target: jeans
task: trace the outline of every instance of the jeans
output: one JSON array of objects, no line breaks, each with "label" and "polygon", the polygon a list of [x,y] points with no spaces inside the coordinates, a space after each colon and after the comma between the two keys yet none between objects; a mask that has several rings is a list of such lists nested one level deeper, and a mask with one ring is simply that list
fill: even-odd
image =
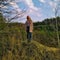
[{"label": "jeans", "polygon": [[27,32],[27,38],[30,42],[32,39],[32,33],[31,32]]}]

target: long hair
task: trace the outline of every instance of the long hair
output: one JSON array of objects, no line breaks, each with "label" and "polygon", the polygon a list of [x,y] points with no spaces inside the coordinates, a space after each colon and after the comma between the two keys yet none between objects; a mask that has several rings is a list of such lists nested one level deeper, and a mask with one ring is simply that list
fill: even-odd
[{"label": "long hair", "polygon": [[30,17],[31,16],[27,16],[27,22],[28,20],[31,25],[32,21]]}]

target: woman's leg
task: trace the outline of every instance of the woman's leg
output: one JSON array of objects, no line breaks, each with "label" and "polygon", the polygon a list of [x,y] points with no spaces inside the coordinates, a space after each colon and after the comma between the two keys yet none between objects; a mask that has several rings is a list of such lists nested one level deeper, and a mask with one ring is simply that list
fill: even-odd
[{"label": "woman's leg", "polygon": [[32,34],[33,33],[29,32],[29,41],[33,40],[32,39]]},{"label": "woman's leg", "polygon": [[28,32],[27,35],[28,42],[30,42],[32,39],[32,33],[30,32]]},{"label": "woman's leg", "polygon": [[30,31],[30,40],[32,40],[32,33]]}]

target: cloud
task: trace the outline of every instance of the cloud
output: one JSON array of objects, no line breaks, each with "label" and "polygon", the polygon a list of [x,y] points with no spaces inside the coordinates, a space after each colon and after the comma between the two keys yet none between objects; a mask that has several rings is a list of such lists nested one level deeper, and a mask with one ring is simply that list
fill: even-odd
[{"label": "cloud", "polygon": [[52,7],[53,11],[55,11],[55,8],[59,7],[58,6],[59,3],[60,5],[60,0],[51,0],[48,2],[51,7]]},{"label": "cloud", "polygon": [[[22,2],[23,1],[28,7],[29,13],[33,13],[35,10],[35,12],[39,10],[38,8],[34,6],[34,4],[32,0],[18,0],[16,1],[21,1]],[[11,3],[13,2],[9,3],[18,11],[22,11],[21,10],[16,3]],[[37,14],[38,14],[38,13],[37,12]]]},{"label": "cloud", "polygon": [[10,2],[11,6],[13,6],[13,7],[16,11],[20,12],[21,10],[17,4],[12,2]]},{"label": "cloud", "polygon": [[22,2],[24,0],[14,0],[14,2]]},{"label": "cloud", "polygon": [[37,17],[41,17],[39,16],[43,15],[38,12],[42,9],[40,8],[36,8],[38,7],[34,6],[34,4],[32,0],[24,0],[26,4],[27,4],[29,8],[28,9],[29,13],[27,14],[32,15],[33,13],[33,17],[35,14]]},{"label": "cloud", "polygon": [[29,6],[27,7],[31,8],[35,10],[38,10],[38,8],[34,6],[34,4],[32,0],[24,0],[24,2]]},{"label": "cloud", "polygon": [[54,2],[50,1],[49,3],[51,7],[52,6],[54,8],[55,8],[57,4]]},{"label": "cloud", "polygon": [[56,2],[60,1],[60,0],[51,0]]},{"label": "cloud", "polygon": [[37,15],[39,18],[41,15],[41,11],[39,14],[39,11],[36,11],[32,9],[30,9],[30,14]]},{"label": "cloud", "polygon": [[40,2],[45,3],[47,1],[43,0],[39,0]]},{"label": "cloud", "polygon": [[[12,2],[10,2],[10,5],[12,6],[13,9],[10,9],[9,5],[8,8],[13,13],[5,14],[4,12],[3,14],[5,14],[6,18],[12,19],[11,18],[12,18],[16,16],[16,17],[19,17],[17,19],[13,19],[13,21],[20,21],[21,20],[23,22],[22,19],[25,21],[26,21],[26,16],[29,15],[34,18],[33,20],[36,18],[37,19],[41,17],[42,14],[40,13],[41,10],[40,10],[40,8],[38,8],[34,4],[32,0],[17,0],[17,1],[16,0]],[[20,17],[21,15],[19,15],[22,10],[21,10],[20,5],[17,4],[17,2],[22,2],[26,4],[26,6],[28,6],[28,8],[27,8],[27,12],[23,14],[24,16]],[[15,12],[17,11],[18,13]],[[23,19],[24,17],[25,19]],[[22,6],[23,7],[23,6]],[[18,14],[19,13],[19,14]]]},{"label": "cloud", "polygon": [[52,8],[54,12],[57,5],[57,3],[53,1],[51,1],[50,0],[49,4]]}]

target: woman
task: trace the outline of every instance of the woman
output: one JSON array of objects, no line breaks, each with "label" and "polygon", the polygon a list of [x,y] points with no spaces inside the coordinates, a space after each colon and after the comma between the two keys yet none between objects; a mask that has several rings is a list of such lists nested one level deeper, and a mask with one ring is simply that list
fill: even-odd
[{"label": "woman", "polygon": [[27,15],[27,20],[25,24],[26,25],[26,29],[28,42],[30,42],[32,40],[32,36],[33,28],[33,23],[30,17],[28,16]]}]

